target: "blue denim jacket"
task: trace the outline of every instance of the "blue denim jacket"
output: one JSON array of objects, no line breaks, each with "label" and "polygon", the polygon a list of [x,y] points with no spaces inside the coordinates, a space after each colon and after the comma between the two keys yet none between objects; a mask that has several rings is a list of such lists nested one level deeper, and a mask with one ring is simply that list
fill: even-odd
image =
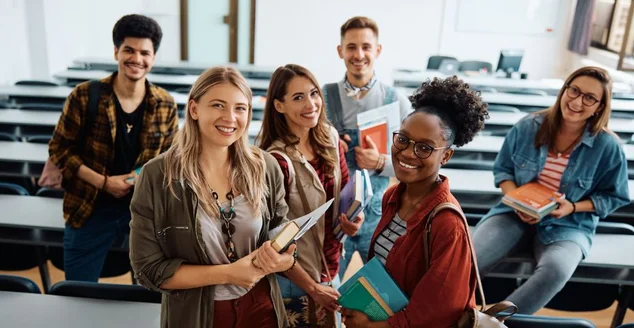
[{"label": "blue denim jacket", "polygon": [[[574,148],[562,177],[559,191],[565,194],[568,201],[577,202],[588,199],[593,201],[595,212],[579,212],[557,219],[550,216],[544,217],[537,225],[537,236],[544,245],[559,241],[572,241],[579,245],[585,257],[590,249],[598,220],[606,217],[619,208],[630,203],[628,187],[627,161],[619,140],[608,132],[600,132],[594,137],[587,130],[580,143]],[[535,180],[545,165],[548,153],[548,146],[543,146],[538,149],[534,147],[534,139],[543,121],[543,116],[533,114],[523,119],[514,126],[507,135],[501,150],[498,154],[493,168],[495,186],[499,187],[500,183],[506,180],[513,181],[519,186]],[[500,202],[486,214],[483,220],[498,214],[512,212],[512,208]]]}]

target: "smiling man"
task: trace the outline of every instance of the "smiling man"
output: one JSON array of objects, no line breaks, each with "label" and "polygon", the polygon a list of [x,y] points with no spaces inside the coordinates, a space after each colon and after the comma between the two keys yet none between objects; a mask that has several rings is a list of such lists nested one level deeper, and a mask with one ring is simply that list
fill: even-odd
[{"label": "smiling man", "polygon": [[358,251],[366,263],[371,237],[381,216],[381,204],[383,195],[389,183],[389,178],[394,176],[391,160],[385,155],[380,155],[375,146],[371,146],[365,149],[359,147],[357,121],[358,114],[395,102],[399,102],[401,121],[412,110],[410,101],[404,96],[398,93],[396,89],[377,80],[374,70],[375,61],[379,58],[383,47],[378,43],[379,31],[377,24],[372,19],[365,17],[352,17],[341,26],[341,41],[337,48],[338,55],[344,62],[347,70],[343,80],[337,83],[328,84],[323,87],[328,117],[337,129],[345,143],[346,159],[352,176],[355,169],[367,169],[371,171],[371,181],[374,195],[364,211],[365,221],[357,235],[347,238],[344,247],[344,253],[341,260],[339,275],[342,279],[353,252]]},{"label": "smiling man", "polygon": [[151,69],[162,38],[161,28],[153,19],[139,15],[128,15],[121,18],[113,28],[114,56],[118,63],[118,71],[100,81],[89,82],[78,85],[69,96],[49,146],[50,159],[62,171],[65,192],[63,209],[66,222],[64,238],[64,269],[67,280],[98,281],[106,255],[115,240],[125,239],[129,232],[130,213],[129,209],[135,178],[135,170],[170,147],[178,127],[177,108],[174,100],[168,92],[148,82],[146,76]]}]

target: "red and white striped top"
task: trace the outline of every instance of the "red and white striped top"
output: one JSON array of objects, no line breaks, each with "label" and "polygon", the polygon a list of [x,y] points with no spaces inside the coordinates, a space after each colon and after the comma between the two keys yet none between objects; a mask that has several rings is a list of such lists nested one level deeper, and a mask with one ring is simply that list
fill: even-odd
[{"label": "red and white striped top", "polygon": [[555,153],[549,152],[545,165],[543,169],[540,173],[538,177],[538,183],[546,187],[555,191],[559,191],[560,184],[562,176],[565,170],[569,160],[570,154],[559,156]]}]

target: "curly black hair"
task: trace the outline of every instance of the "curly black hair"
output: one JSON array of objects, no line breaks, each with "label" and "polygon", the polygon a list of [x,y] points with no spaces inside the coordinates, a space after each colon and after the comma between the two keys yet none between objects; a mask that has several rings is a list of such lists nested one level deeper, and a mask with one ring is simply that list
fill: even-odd
[{"label": "curly black hair", "polygon": [[155,54],[158,50],[162,39],[162,31],[158,23],[153,19],[146,16],[135,14],[130,14],[119,19],[115,25],[112,32],[114,46],[119,48],[126,37],[145,38],[151,39]]},{"label": "curly black hair", "polygon": [[408,115],[408,117],[416,113],[422,112],[438,116],[443,124],[442,128],[445,132],[445,139],[451,144],[460,147],[471,141],[474,137],[484,126],[485,119],[489,118],[487,104],[483,102],[479,91],[472,90],[468,84],[454,76],[445,79],[435,78],[424,82],[409,98],[412,104],[414,111]]}]

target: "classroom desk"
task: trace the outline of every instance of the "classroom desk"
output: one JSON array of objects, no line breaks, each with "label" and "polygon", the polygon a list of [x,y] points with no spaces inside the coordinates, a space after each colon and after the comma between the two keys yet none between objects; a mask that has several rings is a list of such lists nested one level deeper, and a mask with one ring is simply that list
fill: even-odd
[{"label": "classroom desk", "polygon": [[81,328],[142,327],[160,327],[161,304],[135,302],[117,301],[39,294],[8,292],[0,292],[0,320],[3,328],[30,328],[40,327],[63,328]]},{"label": "classroom desk", "polygon": [[[455,149],[456,152],[473,152],[494,153],[498,153],[502,146],[505,138],[497,136],[490,136],[478,135],[472,141],[465,145],[461,147]],[[627,162],[634,162],[634,145],[630,144],[624,144],[622,146],[626,156]]]},{"label": "classroom desk", "polygon": [[[220,64],[186,61],[156,61],[153,66],[153,71],[168,72],[180,72],[193,75],[199,75],[204,71]],[[276,68],[249,64],[243,64],[227,63],[222,66],[230,66],[235,68],[242,73],[245,77],[255,79],[264,79],[269,80]],[[115,71],[118,67],[118,63],[110,58],[86,57],[74,59],[73,63],[88,70],[98,70]]]},{"label": "classroom desk", "polygon": [[0,195],[0,206],[3,210],[0,216],[0,227],[11,227],[53,230],[64,230],[63,208],[62,199],[33,196]]},{"label": "classroom desk", "polygon": [[[440,174],[447,176],[449,178],[450,190],[458,192],[467,192],[475,194],[492,194],[501,195],[501,189],[494,187],[494,179],[493,172],[488,170],[475,170],[455,169],[441,168]],[[628,180],[628,187],[631,201],[634,201],[634,180]]]},{"label": "classroom desk", "polygon": [[[468,84],[480,86],[485,86],[498,89],[533,89],[542,90],[556,95],[563,85],[564,80],[560,79],[519,79],[499,78],[491,75],[477,76],[468,76],[463,74],[457,73],[458,77]],[[423,70],[415,71],[395,69],[393,73],[394,84],[409,87],[418,87],[424,81],[435,77],[444,78],[449,77],[449,75],[444,74],[437,70]],[[613,92],[631,93],[633,90],[628,84],[619,82],[613,82]]]},{"label": "classroom desk", "polygon": [[[51,98],[66,99],[73,89],[73,88],[66,86],[35,86],[13,85],[0,85],[0,98],[4,97],[20,97],[43,98]],[[184,105],[187,103],[188,95],[174,92],[169,93],[174,99],[178,105]]]},{"label": "classroom desk", "polygon": [[[489,111],[489,119],[485,123],[485,130],[487,125],[506,126],[510,127],[529,114],[525,112],[515,113],[509,112]],[[619,133],[634,134],[634,119],[610,118],[608,127],[614,132]]]},{"label": "classroom desk", "polygon": [[[0,109],[0,124],[18,126],[34,126],[55,127],[61,114],[60,112],[17,109]],[[250,125],[248,132],[250,137],[254,137],[259,133],[262,123],[261,121],[253,120]],[[179,126],[182,127],[184,120],[183,118],[179,118]]]},{"label": "classroom desk", "polygon": [[[150,82],[160,86],[191,87],[198,78],[198,75],[174,75],[149,73],[147,74],[147,78]],[[94,70],[66,70],[54,74],[54,77],[66,81],[82,82],[84,81],[101,79],[111,75],[113,72]],[[267,91],[269,84],[269,80],[247,79],[248,85],[254,90]]]},{"label": "classroom desk", "polygon": [[[51,98],[66,99],[73,89],[72,87],[64,86],[58,86],[54,87],[50,86],[33,86],[11,85],[0,85],[0,100],[4,97],[8,98],[13,97]],[[188,94],[184,94],[175,92],[170,92],[170,94],[174,99],[179,107],[182,107],[186,105],[188,101]],[[257,96],[253,98],[253,110],[264,110],[264,97]]]},{"label": "classroom desk", "polygon": [[[515,106],[525,107],[544,108],[552,106],[556,100],[556,96],[549,96],[527,95],[504,93],[500,93],[482,92],[481,95],[484,102],[491,104],[495,104]],[[632,100],[613,99],[611,103],[612,111],[615,112],[621,112],[634,113],[634,101]],[[399,91],[408,96],[412,94],[415,89],[411,88],[397,88]]]}]

